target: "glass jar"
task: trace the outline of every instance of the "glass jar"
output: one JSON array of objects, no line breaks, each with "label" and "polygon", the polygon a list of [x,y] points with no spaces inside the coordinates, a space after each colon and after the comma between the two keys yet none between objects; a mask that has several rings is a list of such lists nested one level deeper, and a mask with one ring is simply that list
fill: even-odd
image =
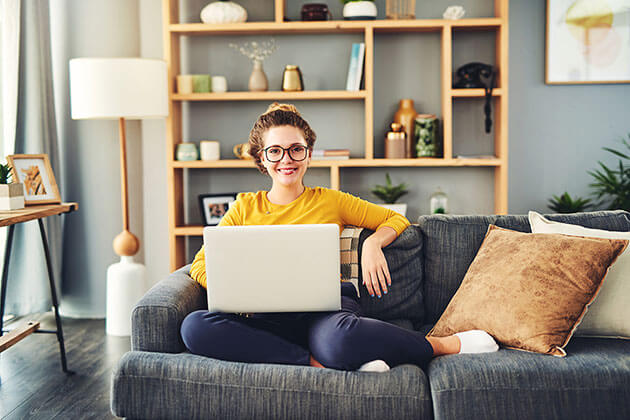
[{"label": "glass jar", "polygon": [[430,200],[430,214],[448,214],[448,196],[439,188],[431,195]]}]

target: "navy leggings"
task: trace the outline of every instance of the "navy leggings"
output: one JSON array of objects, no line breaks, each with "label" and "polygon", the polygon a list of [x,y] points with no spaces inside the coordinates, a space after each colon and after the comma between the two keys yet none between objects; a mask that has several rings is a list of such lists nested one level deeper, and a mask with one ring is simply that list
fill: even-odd
[{"label": "navy leggings", "polygon": [[326,367],[343,370],[355,370],[368,361],[382,359],[391,367],[407,363],[424,367],[433,356],[433,348],[423,335],[379,320],[363,317],[354,286],[342,283],[342,310],[331,312],[276,313],[261,313],[248,317],[235,314],[199,310],[188,315],[182,323],[181,332],[184,343],[191,353],[229,361],[302,365],[309,365],[310,355]]}]

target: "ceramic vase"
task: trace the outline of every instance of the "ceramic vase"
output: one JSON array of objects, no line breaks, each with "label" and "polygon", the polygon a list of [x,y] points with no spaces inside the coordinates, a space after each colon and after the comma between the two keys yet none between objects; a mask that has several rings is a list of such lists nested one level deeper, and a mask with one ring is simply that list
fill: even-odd
[{"label": "ceramic vase", "polygon": [[253,69],[249,79],[249,83],[248,85],[249,91],[268,91],[268,81],[266,76],[263,70],[261,61],[254,61]]},{"label": "ceramic vase", "polygon": [[202,22],[209,24],[238,23],[247,21],[247,11],[241,6],[231,1],[218,1],[209,4],[201,11],[201,18]]},{"label": "ceramic vase", "polygon": [[381,206],[398,213],[402,215],[402,216],[406,216],[407,204],[408,203],[395,203],[393,204],[380,204]]},{"label": "ceramic vase", "polygon": [[344,19],[349,20],[372,20],[376,18],[377,14],[377,9],[373,1],[351,1],[346,3],[343,9],[343,13]]},{"label": "ceramic vase", "polygon": [[190,142],[184,142],[177,145],[176,152],[176,159],[179,161],[191,161],[198,160],[199,156],[197,148],[195,144]]},{"label": "ceramic vase", "polygon": [[403,125],[403,130],[406,134],[405,147],[405,157],[410,158],[415,157],[414,130],[415,120],[417,113],[414,107],[413,100],[409,99],[402,99],[399,103],[399,107],[394,116],[394,122]]}]

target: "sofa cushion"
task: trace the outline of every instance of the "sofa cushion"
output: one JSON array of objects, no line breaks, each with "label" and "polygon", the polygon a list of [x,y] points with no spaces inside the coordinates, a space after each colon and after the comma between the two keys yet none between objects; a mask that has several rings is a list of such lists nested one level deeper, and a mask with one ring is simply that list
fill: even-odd
[{"label": "sofa cushion", "polygon": [[[417,225],[411,225],[389,245],[383,249],[390,273],[392,282],[387,294],[382,294],[382,298],[371,297],[362,283],[363,281],[361,270],[359,270],[359,284],[361,289],[360,302],[366,316],[388,321],[398,319],[409,319],[415,327],[422,325],[424,318],[424,309],[422,279],[423,268],[422,253],[422,237]],[[374,232],[365,228],[360,234],[359,255],[359,262],[362,254],[362,245],[364,240]]]},{"label": "sofa cushion", "polygon": [[435,358],[429,365],[428,372],[436,420],[455,419],[461,420],[470,419],[613,419],[630,418],[630,341],[613,339],[575,338],[567,346],[568,356],[562,359],[513,350],[503,350],[493,353],[470,355],[454,355]]},{"label": "sofa cushion", "polygon": [[459,332],[476,329],[487,331],[500,343],[509,347],[559,356],[565,356],[563,348],[600,288],[603,279],[612,264],[628,245],[628,240],[587,238],[557,234],[534,234],[519,232],[490,225],[486,236],[462,283],[432,331],[431,335],[443,337]]},{"label": "sofa cushion", "polygon": [[[485,236],[489,224],[523,232],[531,232],[526,215],[461,216],[457,215],[431,215],[419,217],[418,223],[422,233],[422,244],[424,255],[424,272],[422,280],[424,289],[423,300],[425,312],[425,320],[428,324],[436,322],[457,290],[470,264],[473,260]],[[601,211],[561,215],[557,214],[544,216],[551,220],[580,225],[591,228],[621,231],[630,231],[630,214],[624,211]]]},{"label": "sofa cushion", "polygon": [[410,365],[399,366],[385,373],[351,372],[301,366],[233,363],[189,354],[162,354],[142,352],[128,352],[123,357],[113,375],[111,409],[118,417],[161,419],[380,419],[386,418],[415,419],[432,419],[431,399],[426,375],[420,368]]},{"label": "sofa cushion", "polygon": [[[623,253],[611,268],[602,285],[601,289],[596,298],[589,307],[580,324],[576,330],[574,335],[625,338],[630,338],[630,277],[630,248]],[[530,225],[533,233],[555,233],[578,236],[630,240],[630,232],[619,232],[615,231],[585,228],[581,226],[550,221],[537,213],[530,210],[529,215]]]}]

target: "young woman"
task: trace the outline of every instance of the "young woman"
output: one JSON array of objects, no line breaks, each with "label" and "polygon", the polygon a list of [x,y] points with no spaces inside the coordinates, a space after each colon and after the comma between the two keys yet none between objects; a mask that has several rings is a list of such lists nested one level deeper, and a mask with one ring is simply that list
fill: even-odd
[{"label": "young woman", "polygon": [[[447,354],[497,351],[498,347],[492,337],[482,331],[469,331],[446,337],[428,337],[379,320],[363,317],[354,285],[342,283],[342,310],[333,312],[237,314],[202,311],[191,312],[183,321],[181,332],[184,343],[192,353],[230,361],[307,365],[346,370],[383,371],[406,362],[424,366],[432,357]],[[303,182],[311,157],[316,135],[294,106],[274,103],[258,119],[251,131],[249,139],[250,153],[261,172],[272,177],[271,190],[240,194],[219,225],[248,225],[336,223],[342,230],[345,225],[364,227],[376,231],[363,242],[361,261],[363,284],[370,296],[379,298],[393,287],[387,263],[382,250],[410,225],[407,219],[396,213],[348,194],[320,187],[306,187]],[[203,245],[193,260],[190,276],[206,288],[205,255]],[[292,275],[279,269],[279,275]]]}]

